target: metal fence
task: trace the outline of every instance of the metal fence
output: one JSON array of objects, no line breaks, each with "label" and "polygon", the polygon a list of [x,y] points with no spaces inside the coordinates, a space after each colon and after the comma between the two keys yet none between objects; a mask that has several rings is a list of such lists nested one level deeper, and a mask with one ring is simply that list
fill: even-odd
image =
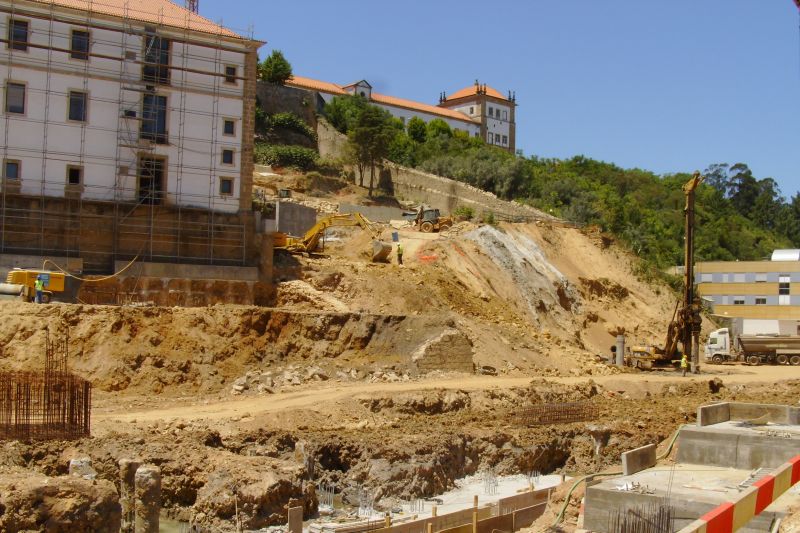
[{"label": "metal fence", "polygon": [[48,334],[46,341],[46,353],[45,368],[43,372],[0,372],[0,439],[11,439],[29,442],[39,440],[71,440],[90,436],[91,383],[67,371],[67,357],[68,335],[60,342],[51,342]]}]

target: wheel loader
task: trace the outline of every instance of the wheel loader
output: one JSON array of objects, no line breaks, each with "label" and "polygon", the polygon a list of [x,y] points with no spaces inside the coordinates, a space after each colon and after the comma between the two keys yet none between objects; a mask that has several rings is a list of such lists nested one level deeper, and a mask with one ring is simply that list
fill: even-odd
[{"label": "wheel loader", "polygon": [[421,205],[417,211],[403,213],[403,217],[414,225],[418,231],[427,233],[443,231],[453,226],[453,218],[448,216],[446,217],[440,215],[440,210]]}]

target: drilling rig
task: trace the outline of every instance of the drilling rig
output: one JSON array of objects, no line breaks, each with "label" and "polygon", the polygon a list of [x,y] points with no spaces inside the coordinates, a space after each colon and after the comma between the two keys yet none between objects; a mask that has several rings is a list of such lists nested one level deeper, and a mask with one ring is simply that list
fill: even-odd
[{"label": "drilling rig", "polygon": [[683,187],[685,199],[684,214],[685,229],[684,244],[684,263],[685,267],[682,297],[676,304],[663,347],[646,345],[632,346],[629,354],[625,354],[626,365],[645,369],[649,369],[656,365],[669,365],[681,357],[682,353],[689,355],[692,373],[699,373],[699,338],[702,322],[702,305],[694,290],[694,253],[695,207],[696,190],[704,178],[699,172],[695,172],[692,177]]}]

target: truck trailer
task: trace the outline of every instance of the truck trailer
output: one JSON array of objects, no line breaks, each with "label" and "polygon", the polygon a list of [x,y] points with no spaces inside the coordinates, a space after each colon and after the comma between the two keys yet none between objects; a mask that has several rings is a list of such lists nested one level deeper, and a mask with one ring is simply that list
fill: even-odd
[{"label": "truck trailer", "polygon": [[704,349],[706,362],[719,364],[727,362],[745,362],[752,365],[765,364],[783,364],[800,365],[800,320],[732,319],[730,326],[712,331]]}]

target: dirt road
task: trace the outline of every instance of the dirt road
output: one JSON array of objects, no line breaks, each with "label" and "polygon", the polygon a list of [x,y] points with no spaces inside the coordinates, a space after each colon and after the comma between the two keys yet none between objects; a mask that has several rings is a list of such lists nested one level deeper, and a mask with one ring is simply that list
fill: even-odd
[{"label": "dirt road", "polygon": [[746,367],[742,366],[706,366],[703,373],[698,376],[681,377],[679,373],[663,372],[644,374],[623,374],[608,376],[552,377],[545,378],[490,376],[471,376],[460,378],[447,377],[410,382],[388,383],[356,383],[352,384],[328,383],[295,391],[252,397],[242,397],[219,401],[212,399],[197,401],[176,401],[169,408],[146,408],[133,410],[125,406],[112,406],[110,400],[109,405],[96,407],[93,412],[94,421],[102,427],[105,422],[196,420],[217,420],[239,417],[246,413],[253,416],[281,411],[302,409],[317,411],[338,401],[361,396],[388,396],[399,393],[439,389],[472,391],[499,388],[523,387],[538,380],[552,383],[571,384],[592,380],[607,389],[634,394],[648,392],[657,393],[664,384],[691,381],[706,381],[718,377],[727,385],[757,383],[769,383],[800,378],[800,367],[773,366]]}]

